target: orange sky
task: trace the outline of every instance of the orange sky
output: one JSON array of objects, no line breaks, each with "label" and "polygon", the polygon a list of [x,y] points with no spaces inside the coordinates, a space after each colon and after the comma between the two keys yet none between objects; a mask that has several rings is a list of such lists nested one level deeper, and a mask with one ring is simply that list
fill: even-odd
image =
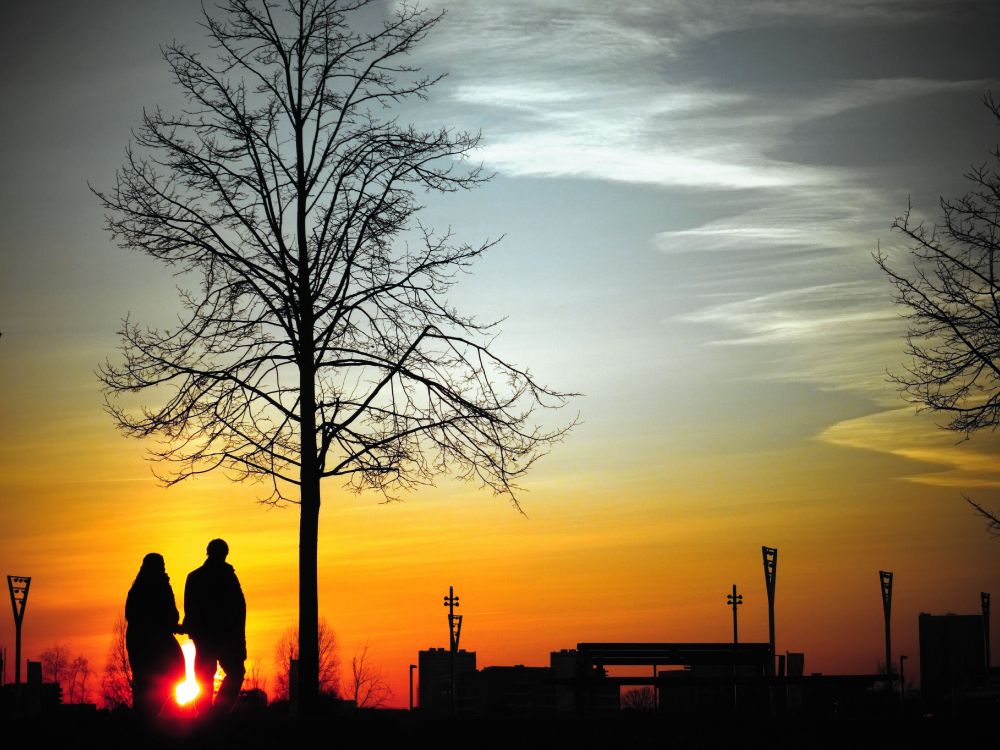
[{"label": "orange sky", "polygon": [[[337,634],[342,662],[368,641],[394,692],[394,705],[406,705],[407,669],[420,649],[448,642],[442,597],[453,583],[463,603],[463,645],[478,652],[479,664],[546,664],[549,651],[595,640],[729,640],[731,623],[724,596],[735,581],[746,598],[741,615],[741,640],[766,640],[766,609],[759,545],[778,546],[777,635],[779,650],[805,650],[807,669],[834,673],[872,671],[883,653],[878,568],[895,570],[894,652],[909,654],[915,670],[917,612],[977,612],[979,590],[996,588],[995,544],[953,491],[925,483],[890,478],[920,466],[902,458],[808,439],[783,450],[751,450],[719,456],[638,455],[605,462],[584,428],[538,467],[523,495],[525,517],[506,502],[464,485],[447,484],[387,506],[327,484],[320,539],[320,607]],[[185,574],[202,562],[205,542],[219,534],[227,540],[248,601],[248,656],[271,675],[274,644],[296,617],[296,509],[270,509],[255,503],[253,489],[210,476],[166,490],[153,480],[138,444],[118,436],[92,396],[85,407],[72,387],[59,393],[40,372],[4,367],[2,387],[24,395],[5,409],[5,428],[20,438],[3,442],[4,489],[2,570],[33,577],[24,630],[24,655],[32,659],[57,640],[102,666],[114,619],[145,552],[163,553],[180,606]],[[43,356],[44,364],[72,380],[74,354]],[[0,638],[13,656],[12,625],[5,616]],[[48,419],[36,422],[34,404],[44,404]]]}]

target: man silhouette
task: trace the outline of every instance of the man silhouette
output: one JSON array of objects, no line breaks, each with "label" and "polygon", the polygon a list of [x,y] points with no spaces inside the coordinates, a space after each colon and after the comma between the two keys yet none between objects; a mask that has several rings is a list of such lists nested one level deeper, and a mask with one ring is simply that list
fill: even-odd
[{"label": "man silhouette", "polygon": [[229,549],[223,539],[214,539],[207,545],[207,558],[204,564],[188,575],[184,595],[185,620],[182,628],[190,637],[196,646],[195,675],[201,689],[197,703],[200,712],[206,712],[212,705],[212,693],[217,665],[221,666],[225,675],[215,700],[214,713],[227,714],[235,703],[245,675],[246,643],[245,637],[246,603],[239,581],[232,566],[225,562]]}]

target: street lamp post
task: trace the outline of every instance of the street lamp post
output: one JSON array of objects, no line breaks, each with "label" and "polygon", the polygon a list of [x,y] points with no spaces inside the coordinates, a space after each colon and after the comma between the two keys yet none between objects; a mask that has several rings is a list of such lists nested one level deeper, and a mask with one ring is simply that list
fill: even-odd
[{"label": "street lamp post", "polygon": [[775,676],[775,623],[774,604],[776,576],[778,549],[762,546],[762,553],[766,590],[768,598],[769,630],[769,636],[770,656],[768,666],[768,675]]},{"label": "street lamp post", "polygon": [[21,678],[21,660],[22,624],[31,581],[31,577],[7,575],[7,577],[16,631],[15,654],[15,683],[20,690]]},{"label": "street lamp post", "polygon": [[891,643],[891,630],[890,626],[893,583],[893,573],[886,571],[879,571],[881,591],[885,624],[885,662],[886,676],[892,678]]}]

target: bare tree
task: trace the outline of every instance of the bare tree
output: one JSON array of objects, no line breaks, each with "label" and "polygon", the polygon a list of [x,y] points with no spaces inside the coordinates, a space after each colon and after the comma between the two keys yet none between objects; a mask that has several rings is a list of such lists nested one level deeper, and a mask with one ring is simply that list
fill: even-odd
[{"label": "bare tree", "polygon": [[[995,429],[1000,422],[1000,170],[1000,147],[993,149],[991,162],[972,168],[965,176],[973,188],[958,200],[939,199],[943,219],[932,227],[913,221],[909,210],[891,225],[909,241],[909,267],[901,270],[890,266],[888,257],[879,250],[873,255],[877,264],[888,275],[896,289],[895,299],[909,323],[905,350],[911,361],[900,373],[890,375],[905,398],[922,408],[943,414],[949,421],[944,427],[968,436],[980,429]],[[984,102],[1000,122],[1000,105],[988,94]]]},{"label": "bare tree", "polygon": [[42,676],[44,682],[63,684],[67,676],[70,663],[69,649],[57,642],[51,647],[41,652],[39,657],[42,667]]},{"label": "bare tree", "polygon": [[39,657],[42,667],[42,677],[45,682],[59,684],[64,702],[69,703],[78,703],[85,702],[88,696],[88,685],[92,672],[89,661],[86,657],[81,656],[71,657],[69,649],[63,645],[57,643],[40,653]]},{"label": "bare tree", "polygon": [[264,675],[261,665],[261,658],[255,658],[248,669],[243,686],[243,690],[257,690],[266,693],[267,683],[267,679]]},{"label": "bare tree", "polygon": [[[442,17],[401,2],[377,28],[363,27],[371,0],[223,0],[219,18],[206,13],[205,25],[218,58],[209,61],[175,43],[164,47],[165,58],[188,104],[181,112],[146,111],[112,189],[95,192],[107,210],[107,227],[122,246],[151,255],[197,286],[180,297],[184,312],[174,328],[144,329],[126,319],[122,329],[122,359],[101,368],[110,410],[127,435],[163,438],[155,457],[173,463],[163,478],[170,483],[219,468],[234,478],[266,481],[269,501],[299,504],[299,575],[300,695],[304,711],[315,705],[319,682],[317,540],[322,478],[340,477],[351,491],[373,490],[386,496],[427,483],[447,468],[513,499],[517,480],[568,428],[542,429],[535,421],[536,406],[560,406],[565,399],[492,351],[496,325],[462,315],[444,300],[449,287],[493,242],[467,246],[415,223],[419,193],[465,190],[489,178],[467,160],[480,136],[445,128],[427,131],[399,124],[391,108],[404,100],[424,99],[436,81],[405,61]],[[117,396],[144,392],[156,402],[134,413]]]},{"label": "bare tree", "polygon": [[116,618],[113,628],[112,636],[101,681],[101,695],[105,708],[112,709],[131,706],[133,698],[133,678],[126,647],[126,630],[127,626],[123,614],[119,614]]},{"label": "bare tree", "polygon": [[360,650],[354,654],[351,660],[351,669],[344,686],[345,697],[353,701],[358,708],[380,708],[386,705],[392,693],[381,670],[373,661],[370,647],[367,641]]},{"label": "bare tree", "polygon": [[632,710],[647,711],[656,709],[656,696],[654,688],[650,686],[643,686],[632,688],[624,691],[621,696],[621,708],[625,710]]},{"label": "bare tree", "polygon": [[89,696],[89,681],[93,674],[88,658],[78,655],[69,665],[67,684],[68,688],[68,703],[86,703]]},{"label": "bare tree", "polygon": [[[895,299],[909,323],[905,350],[911,361],[901,372],[890,375],[904,397],[920,409],[941,413],[950,421],[941,426],[969,437],[978,430],[995,430],[1000,422],[1000,146],[996,146],[988,162],[971,168],[965,175],[972,187],[965,195],[955,200],[940,198],[941,221],[930,228],[911,220],[911,210],[894,221],[892,227],[909,240],[909,267],[902,270],[890,266],[888,257],[879,250],[873,255],[877,265],[888,275],[896,289]],[[1000,535],[1000,517],[966,497],[967,501],[986,522],[992,533]],[[1000,104],[988,93],[983,102],[1000,124]]]},{"label": "bare tree", "polygon": [[[319,642],[319,692],[325,695],[337,695],[339,678],[339,662],[335,634],[324,618],[320,618],[318,626]],[[290,661],[299,658],[299,636],[297,627],[290,627],[282,635],[275,647],[276,699],[285,700],[289,699],[290,677]]]}]

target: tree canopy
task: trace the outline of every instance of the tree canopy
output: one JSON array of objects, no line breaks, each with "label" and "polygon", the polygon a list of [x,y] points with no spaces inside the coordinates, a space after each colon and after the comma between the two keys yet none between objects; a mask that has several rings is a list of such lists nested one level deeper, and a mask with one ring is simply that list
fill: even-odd
[{"label": "tree canopy", "polygon": [[[930,227],[911,219],[911,209],[893,222],[893,229],[903,234],[909,242],[909,268],[891,266],[889,259],[880,249],[874,256],[876,263],[888,275],[896,290],[895,299],[908,323],[905,350],[911,361],[902,371],[889,374],[904,397],[919,408],[943,415],[947,421],[941,426],[969,437],[979,430],[995,430],[1000,422],[1000,146],[995,146],[986,162],[972,167],[965,175],[972,188],[958,199],[940,198],[941,221]],[[972,500],[964,497],[994,535],[1000,534],[1000,516]],[[1000,104],[988,93],[983,101],[1000,125]]]},{"label": "tree canopy", "polygon": [[[972,168],[965,176],[972,188],[959,199],[940,198],[941,220],[932,226],[911,219],[911,210],[893,222],[893,228],[907,239],[909,264],[892,265],[881,249],[874,258],[895,286],[895,299],[908,323],[905,350],[911,361],[903,369],[890,375],[904,397],[919,407],[943,415],[948,421],[941,426],[968,436],[981,429],[995,429],[1000,421],[1000,146],[992,151],[990,160]],[[984,101],[1000,123],[1000,105],[988,94]]]}]

